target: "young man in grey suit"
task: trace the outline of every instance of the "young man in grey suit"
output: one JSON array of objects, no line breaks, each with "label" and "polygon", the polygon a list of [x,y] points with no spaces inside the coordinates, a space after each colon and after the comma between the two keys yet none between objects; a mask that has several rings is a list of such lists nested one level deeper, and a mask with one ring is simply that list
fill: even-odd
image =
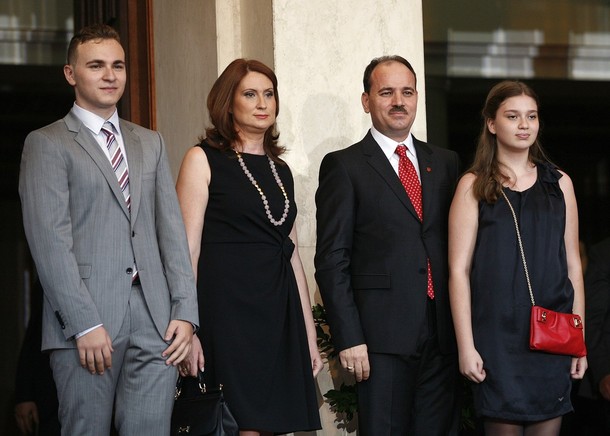
[{"label": "young man in grey suit", "polygon": [[345,149],[327,154],[321,164],[319,186],[316,196],[317,222],[316,277],[326,309],[334,344],[338,351],[342,366],[354,374],[358,385],[358,410],[360,434],[365,436],[434,435],[457,434],[457,397],[459,379],[455,340],[449,306],[447,278],[447,231],[448,211],[459,172],[457,153],[418,141],[410,134],[417,107],[416,75],[408,61],[399,56],[387,56],[372,60],[364,72],[362,103],[365,112],[370,113],[373,126],[363,140]]},{"label": "young man in grey suit", "polygon": [[42,349],[50,352],[50,361],[58,392],[60,421],[63,435],[109,435],[114,408],[115,426],[121,435],[168,435],[178,364],[189,354],[194,327],[198,324],[196,291],[183,224],[163,141],[159,134],[118,118],[116,105],[123,93],[126,80],[125,54],[116,31],[105,24],[83,28],[71,41],[63,74],[75,91],[75,105],[65,118],[29,134],[24,144],[19,185],[26,234],[44,291]]}]

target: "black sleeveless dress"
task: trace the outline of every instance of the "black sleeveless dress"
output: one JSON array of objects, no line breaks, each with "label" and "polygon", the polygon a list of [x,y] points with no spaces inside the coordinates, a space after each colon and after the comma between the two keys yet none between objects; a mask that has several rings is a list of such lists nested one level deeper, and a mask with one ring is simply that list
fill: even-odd
[{"label": "black sleeveless dress", "polygon": [[[472,320],[475,345],[483,360],[487,378],[481,383],[473,386],[476,412],[485,417],[523,421],[538,421],[560,416],[573,410],[570,399],[571,382],[570,371],[571,357],[536,352],[529,349],[529,322],[531,303],[517,241],[513,218],[504,198],[500,197],[495,204],[480,202],[478,232],[471,272],[472,306]],[[537,180],[532,187],[522,192],[504,190],[515,210],[519,223],[534,296],[537,305],[569,314],[572,310],[574,290],[568,276],[564,238],[566,210],[563,194],[559,186],[560,173],[549,165],[539,163]]]},{"label": "black sleeveless dress", "polygon": [[[289,237],[296,215],[293,180],[288,165],[275,164],[290,200],[289,216],[281,226],[275,226],[269,221],[259,194],[242,170],[233,151],[223,152],[204,143],[200,145],[205,152],[211,169],[208,204],[206,208],[198,269],[198,297],[201,328],[199,332],[205,359],[205,378],[208,384],[222,384],[228,404],[241,428],[264,430],[279,433],[320,429],[319,412],[303,315],[294,273],[290,263],[294,245]],[[242,154],[245,163],[267,198],[272,216],[279,221],[284,209],[284,198],[274,178],[266,156]]]}]

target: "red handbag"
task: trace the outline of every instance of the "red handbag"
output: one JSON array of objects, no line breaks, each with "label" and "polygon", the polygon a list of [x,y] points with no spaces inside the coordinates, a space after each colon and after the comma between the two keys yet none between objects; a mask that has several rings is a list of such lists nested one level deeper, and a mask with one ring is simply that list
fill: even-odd
[{"label": "red handbag", "polygon": [[582,357],[587,355],[583,332],[583,324],[580,316],[576,314],[563,313],[557,312],[534,305],[531,310],[530,331],[530,349],[555,354],[569,355],[576,357]]},{"label": "red handbag", "polygon": [[504,191],[501,191],[512,213],[517,234],[517,238],[525,273],[532,306],[530,318],[530,336],[529,345],[530,349],[553,354],[568,355],[575,357],[584,357],[587,353],[584,339],[583,324],[581,317],[577,314],[556,312],[536,305],[533,294],[519,228],[515,212]]}]

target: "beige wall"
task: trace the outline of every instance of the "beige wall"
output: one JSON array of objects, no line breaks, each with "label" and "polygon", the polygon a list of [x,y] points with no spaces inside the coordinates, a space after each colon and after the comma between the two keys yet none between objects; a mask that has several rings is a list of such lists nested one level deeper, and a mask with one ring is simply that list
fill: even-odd
[{"label": "beige wall", "polygon": [[177,177],[181,161],[187,149],[195,144],[209,123],[206,101],[209,90],[218,76],[231,61],[239,57],[256,58],[273,67],[272,0],[181,0],[177,2],[162,0],[153,0],[154,58],[157,128],[162,134],[166,142],[173,175]]},{"label": "beige wall", "polygon": [[246,58],[257,59],[271,67],[274,63],[273,42],[272,0],[216,0],[216,19],[218,30],[217,37],[218,73],[220,74],[229,63],[237,58]]},{"label": "beige wall", "polygon": [[207,95],[217,75],[215,3],[213,0],[183,0],[177,1],[153,0],[154,56],[154,76],[155,80],[157,129],[161,132],[166,142],[173,175],[177,177],[181,161],[187,149],[196,144],[198,137],[203,134],[208,122],[206,103]]},{"label": "beige wall", "polygon": [[[345,2],[329,2],[325,0],[310,0],[306,2],[285,1],[274,1],[275,70],[280,84],[281,110],[278,121],[281,134],[280,140],[289,150],[286,156],[295,176],[300,210],[299,227],[299,241],[307,271],[312,271],[313,248],[315,244],[315,211],[314,196],[317,185],[318,167],[323,156],[330,151],[343,148],[362,138],[370,126],[370,117],[362,111],[360,99],[363,90],[362,77],[364,69],[373,57],[398,53],[411,61],[419,77],[419,113],[414,128],[415,135],[425,140],[425,107],[424,68],[421,8],[420,0],[386,1],[371,2],[364,0]],[[315,284],[310,274],[310,287]]]},{"label": "beige wall", "polygon": [[[413,131],[421,139],[426,140],[422,9],[421,0],[352,0],[348,2],[334,2],[326,0],[197,0],[174,2],[154,0],[155,64],[158,127],[166,139],[175,177],[183,154],[208,123],[205,105],[207,94],[216,76],[236,57],[256,58],[273,67],[278,77],[281,108],[278,120],[281,144],[289,150],[284,156],[293,170],[299,215],[298,222],[299,248],[306,272],[313,301],[320,301],[314,278],[313,257],[315,249],[315,209],[314,198],[320,161],[326,153],[347,146],[363,137],[370,125],[370,117],[363,112],[360,102],[363,70],[373,57],[389,54],[400,54],[411,61],[418,75],[419,113]],[[321,409],[324,430],[317,433],[326,436],[344,434],[336,426],[335,417],[325,404]],[[338,383],[343,375],[333,370],[332,374],[325,370],[318,377],[320,396]]]}]

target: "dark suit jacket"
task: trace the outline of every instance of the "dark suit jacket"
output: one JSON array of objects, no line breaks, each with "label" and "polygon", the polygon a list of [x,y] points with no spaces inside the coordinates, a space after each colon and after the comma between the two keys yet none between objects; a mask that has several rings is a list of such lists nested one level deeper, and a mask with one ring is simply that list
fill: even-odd
[{"label": "dark suit jacket", "polygon": [[15,404],[32,401],[36,403],[39,417],[38,434],[49,436],[59,436],[61,432],[58,416],[58,402],[56,389],[49,361],[49,354],[41,352],[42,332],[42,317],[43,291],[40,283],[37,279],[32,289],[30,317],[20,353],[17,367],[15,385]]},{"label": "dark suit jacket", "polygon": [[419,220],[402,184],[379,146],[369,132],[363,140],[346,149],[330,153],[322,161],[316,198],[317,210],[317,247],[315,259],[316,277],[326,309],[334,344],[339,351],[365,342],[370,352],[407,355],[415,352],[421,327],[426,320],[427,259],[430,259],[434,283],[440,348],[444,352],[455,352],[455,339],[448,300],[447,243],[448,212],[459,173],[459,160],[456,153],[414,139],[422,181],[423,211],[423,225]]},{"label": "dark suit jacket", "polygon": [[585,332],[589,367],[581,384],[579,393],[585,397],[601,398],[598,386],[601,379],[605,376],[610,374],[610,237],[592,247],[589,251],[589,261],[585,277]]}]

